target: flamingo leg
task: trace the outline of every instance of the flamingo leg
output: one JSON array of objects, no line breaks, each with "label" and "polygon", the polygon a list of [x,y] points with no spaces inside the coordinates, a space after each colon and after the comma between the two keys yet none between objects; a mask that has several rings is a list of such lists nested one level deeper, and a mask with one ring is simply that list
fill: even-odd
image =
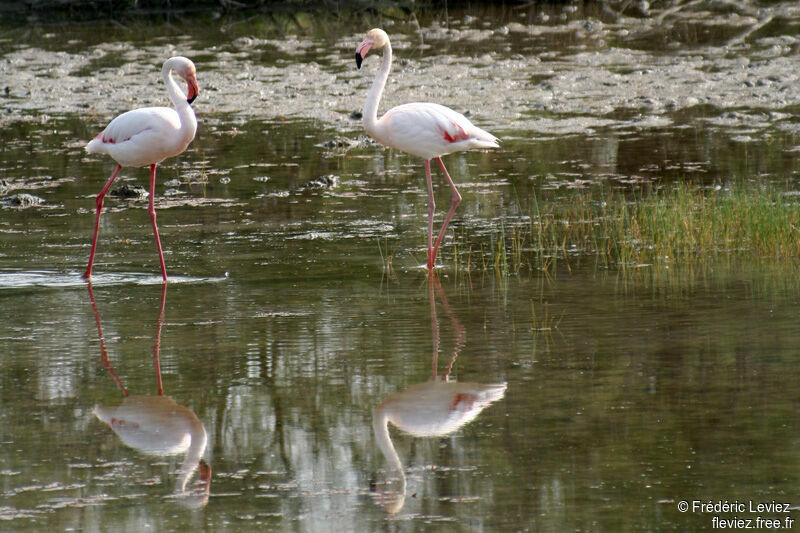
[{"label": "flamingo leg", "polygon": [[456,335],[455,342],[450,360],[442,377],[443,380],[447,381],[461,349],[465,345],[466,339],[466,332],[464,327],[458,319],[450,306],[445,294],[434,271],[429,279],[429,283],[432,281],[444,309],[446,313],[451,320]]},{"label": "flamingo leg", "polygon": [[436,160],[449,184],[452,192],[452,197],[451,206],[446,216],[433,248],[432,257],[429,256],[429,269],[432,268],[440,245],[442,241],[451,218],[455,210],[460,203],[462,199],[440,156]]},{"label": "flamingo leg", "polygon": [[122,167],[121,165],[117,165],[111,176],[102,189],[98,194],[96,198],[96,215],[94,231],[92,245],[88,265],[83,277],[88,280],[91,278],[93,264],[98,236],[99,224],[104,201],[104,197],[113,183]]},{"label": "flamingo leg", "polygon": [[429,270],[433,268],[435,256],[435,252],[433,252],[433,240],[432,236],[433,230],[433,220],[435,207],[435,203],[433,193],[433,188],[431,175],[430,160],[425,159],[424,163],[425,167],[428,193],[428,261],[427,265]]},{"label": "flamingo leg", "polygon": [[167,275],[159,233],[156,220],[156,213],[154,205],[155,186],[156,174],[156,164],[150,165],[151,172],[150,185],[149,204],[148,211],[152,224],[159,256],[160,264],[163,280],[165,282],[167,282]]},{"label": "flamingo leg", "polygon": [[434,291],[434,282],[436,279],[436,273],[430,270],[428,282],[429,294],[430,317],[433,343],[432,362],[432,374],[431,379],[436,379],[438,371],[438,355],[440,342],[438,318],[437,319]]},{"label": "flamingo leg", "polygon": [[158,316],[155,338],[153,348],[153,360],[156,373],[157,391],[159,396],[163,396],[163,384],[160,363],[160,346],[161,334],[164,317],[167,288],[167,283],[162,284],[161,304]]},{"label": "flamingo leg", "polygon": [[91,281],[89,279],[88,284],[88,290],[97,328],[101,352],[101,360],[103,364],[122,391],[125,397],[129,397],[129,393],[121,380],[115,372],[110,362],[104,338],[100,316],[97,304],[94,295]]}]

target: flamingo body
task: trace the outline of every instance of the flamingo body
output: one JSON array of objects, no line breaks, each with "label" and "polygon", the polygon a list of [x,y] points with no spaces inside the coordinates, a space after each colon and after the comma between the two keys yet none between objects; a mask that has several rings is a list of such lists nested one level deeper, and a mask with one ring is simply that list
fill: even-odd
[{"label": "flamingo body", "polygon": [[456,152],[482,148],[498,147],[498,139],[491,134],[475,126],[463,115],[449,108],[435,103],[415,102],[394,107],[385,113],[369,133],[380,143],[428,160]]},{"label": "flamingo body", "polygon": [[87,153],[107,154],[124,167],[141,167],[159,163],[165,159],[178,155],[184,151],[195,136],[197,124],[195,120],[191,122],[185,132],[181,132],[181,118],[175,109],[166,107],[149,107],[129,111],[113,119],[105,129],[86,145]]},{"label": "flamingo body", "polygon": [[[167,282],[167,274],[157,225],[154,205],[156,170],[156,165],[165,159],[182,153],[194,138],[197,128],[196,116],[190,105],[199,93],[195,65],[186,57],[176,56],[167,60],[162,67],[162,77],[174,107],[147,107],[126,112],[112,120],[105,129],[86,145],[86,152],[94,154],[108,154],[118,163],[111,176],[96,198],[96,212],[94,233],[89,261],[84,276],[87,280],[91,277],[104,198],[122,167],[150,166],[150,190],[148,211],[156,240],[163,280]],[[187,94],[183,93],[173,78],[173,72],[187,82]]]},{"label": "flamingo body", "polygon": [[406,480],[401,460],[392,442],[388,428],[389,421],[398,428],[416,437],[433,437],[449,435],[476,418],[487,406],[503,397],[506,389],[506,383],[492,384],[484,384],[442,381],[435,378],[429,381],[414,385],[405,390],[390,395],[373,411],[373,430],[377,443],[390,465],[397,474],[399,485],[396,490],[384,491],[376,494],[376,499],[389,514],[395,514],[402,508],[405,500]]},{"label": "flamingo body", "polygon": [[[371,29],[355,50],[356,66],[360,68],[364,58],[371,49],[384,50],[381,65],[368,95],[363,112],[364,127],[368,134],[383,145],[401,150],[424,159],[428,192],[428,269],[434,269],[436,255],[450,220],[456,208],[461,201],[461,197],[442,160],[442,156],[456,152],[484,148],[494,148],[499,146],[499,141],[495,136],[475,126],[463,115],[439,104],[422,102],[410,103],[394,107],[378,119],[377,110],[391,68],[392,50],[388,36],[382,29]],[[435,207],[430,168],[430,159],[436,159],[452,191],[451,205],[434,245],[433,238],[433,218]]]},{"label": "flamingo body", "polygon": [[386,398],[376,410],[376,419],[382,422],[389,421],[400,429],[416,437],[442,436],[452,433],[476,418],[485,407],[503,397],[506,389],[506,383],[488,384],[434,380],[413,385],[404,391],[395,393]]},{"label": "flamingo body", "polygon": [[[93,410],[96,417],[110,427],[124,444],[145,454],[157,456],[165,456],[185,454],[179,471],[175,489],[177,495],[185,497],[185,503],[190,506],[202,506],[207,503],[211,472],[209,467],[202,459],[208,440],[205,428],[195,413],[187,407],[178,404],[168,396],[130,395],[125,397],[123,403],[117,407],[96,405]],[[199,468],[199,486],[187,491],[187,486],[193,474]]]},{"label": "flamingo body", "polygon": [[114,431],[126,445],[147,454],[158,455],[172,455],[185,453],[193,446],[192,456],[197,458],[194,464],[198,462],[206,446],[207,440],[206,431],[195,413],[166,396],[131,395],[126,397],[121,405],[115,407],[98,405],[94,406],[94,414]]}]

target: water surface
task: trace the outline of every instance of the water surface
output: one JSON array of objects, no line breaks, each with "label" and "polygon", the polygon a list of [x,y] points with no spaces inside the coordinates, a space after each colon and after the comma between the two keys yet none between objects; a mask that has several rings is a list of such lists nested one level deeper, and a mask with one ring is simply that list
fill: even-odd
[{"label": "water surface", "polygon": [[[677,258],[620,272],[578,252],[546,264],[531,263],[514,276],[488,268],[499,231],[535,216],[535,207],[569,200],[576,190],[607,188],[635,191],[687,181],[710,187],[758,178],[797,189],[795,103],[792,43],[799,15],[787,4],[775,4],[775,22],[741,41],[735,40],[759,18],[741,12],[716,25],[700,10],[673,15],[655,32],[655,17],[607,19],[603,13],[557,7],[417,13],[418,29],[410,13],[329,21],[308,27],[271,18],[130,21],[112,37],[105,24],[8,30],[0,45],[6,86],[0,160],[5,197],[25,191],[44,200],[32,208],[0,207],[0,298],[6,311],[0,329],[0,519],[8,530],[330,530],[601,531],[711,529],[712,514],[678,512],[680,500],[794,501],[797,483],[799,293],[795,265],[723,255],[698,262]],[[384,25],[396,41],[397,71],[387,90],[387,105],[423,96],[455,107],[503,139],[502,150],[451,155],[445,160],[464,197],[444,247],[436,280],[425,274],[426,193],[421,161],[363,141],[357,117],[375,66],[355,72],[351,53],[366,28]],[[177,51],[196,58],[201,94],[195,105],[201,127],[191,149],[160,166],[156,202],[170,283],[163,292],[145,200],[107,199],[91,290],[80,278],[88,258],[96,194],[114,167],[110,160],[84,155],[83,146],[118,111],[164,102],[157,67],[166,55]],[[428,390],[427,431],[388,430],[402,468],[399,474],[374,431],[373,412],[408,391]],[[452,239],[473,252],[473,273],[454,269]],[[470,386],[503,386],[502,396],[484,404]],[[146,169],[124,169],[120,182],[145,185]],[[97,406],[129,406],[107,425],[98,416]],[[306,189],[308,181],[332,174],[339,180],[332,188]],[[704,91],[679,89],[698,72],[707,74]],[[437,204],[449,206],[449,191],[437,180]],[[207,436],[199,461],[190,454],[202,440],[197,420]],[[659,77],[683,75],[659,90]],[[465,75],[474,77],[474,91],[463,90]],[[466,387],[448,397],[452,382]]]}]

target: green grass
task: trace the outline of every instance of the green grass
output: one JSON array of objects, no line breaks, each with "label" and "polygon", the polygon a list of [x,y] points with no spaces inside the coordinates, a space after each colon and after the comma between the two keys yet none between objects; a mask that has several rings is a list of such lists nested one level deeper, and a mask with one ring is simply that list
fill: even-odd
[{"label": "green grass", "polygon": [[460,251],[484,249],[464,233],[456,236],[453,261],[458,270],[467,271],[482,267],[512,274],[523,269],[548,269],[563,260],[568,265],[575,260],[592,256],[601,266],[623,268],[665,260],[692,262],[724,254],[735,255],[754,261],[797,261],[800,257],[800,196],[787,193],[790,188],[769,184],[742,183],[727,188],[711,189],[689,184],[681,184],[640,193],[634,197],[625,192],[578,191],[567,197],[545,203],[534,198],[529,219],[523,221],[500,220],[489,237],[489,258],[478,262],[471,255],[467,261]]}]

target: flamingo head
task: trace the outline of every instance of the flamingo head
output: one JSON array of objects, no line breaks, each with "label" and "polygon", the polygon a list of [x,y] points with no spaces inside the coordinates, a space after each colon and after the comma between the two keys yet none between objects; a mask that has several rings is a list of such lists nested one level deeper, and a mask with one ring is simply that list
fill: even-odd
[{"label": "flamingo head", "polygon": [[188,73],[184,79],[187,83],[187,102],[191,105],[199,93],[199,89],[196,77],[196,72],[192,68],[192,72]]},{"label": "flamingo head", "polygon": [[165,64],[165,67],[172,70],[182,79],[187,83],[187,102],[190,104],[195,100],[199,92],[199,89],[196,76],[196,68],[193,62],[187,58],[180,56],[170,58]]},{"label": "flamingo head", "polygon": [[362,42],[357,46],[355,53],[356,65],[359,70],[363,61],[370,49],[380,50],[387,46],[389,43],[388,35],[382,29],[376,28],[369,31]]}]

